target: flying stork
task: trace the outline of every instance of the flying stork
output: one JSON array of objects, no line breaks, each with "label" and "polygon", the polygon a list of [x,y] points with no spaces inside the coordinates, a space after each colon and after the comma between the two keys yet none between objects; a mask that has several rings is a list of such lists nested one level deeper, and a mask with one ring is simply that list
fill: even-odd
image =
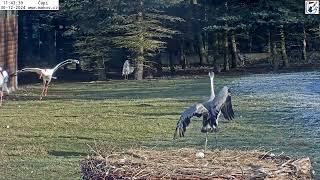
[{"label": "flying stork", "polygon": [[201,132],[206,134],[205,146],[205,150],[207,149],[208,133],[216,132],[218,127],[218,119],[221,113],[222,113],[225,119],[230,120],[234,119],[234,113],[231,101],[231,94],[229,88],[226,86],[224,86],[213,100],[202,103],[199,103],[186,109],[181,115],[179,120],[178,120],[174,135],[174,139],[179,135],[180,137],[184,137],[187,127],[190,123],[193,116],[199,117],[203,116],[203,120],[202,125]]},{"label": "flying stork", "polygon": [[135,68],[130,65],[129,60],[126,60],[124,64],[123,63],[122,75],[122,77],[123,75],[126,80],[128,79],[128,75],[132,73],[133,72]]},{"label": "flying stork", "polygon": [[68,59],[58,64],[53,68],[49,69],[48,68],[44,69],[40,68],[25,68],[21,70],[18,71],[18,73],[25,72],[34,72],[38,74],[39,75],[39,79],[42,79],[43,81],[43,88],[42,92],[40,96],[40,100],[42,100],[43,96],[47,96],[48,88],[49,85],[52,79],[56,79],[56,77],[53,77],[54,74],[59,68],[68,64],[73,63],[79,64],[79,60],[72,59]]},{"label": "flying stork", "polygon": [[0,66],[0,89],[1,87],[0,92],[0,106],[2,106],[3,98],[3,92],[6,91],[7,93],[11,93],[10,92],[7,85],[9,81],[9,76],[7,72],[8,71],[3,70],[2,66],[1,68]]}]

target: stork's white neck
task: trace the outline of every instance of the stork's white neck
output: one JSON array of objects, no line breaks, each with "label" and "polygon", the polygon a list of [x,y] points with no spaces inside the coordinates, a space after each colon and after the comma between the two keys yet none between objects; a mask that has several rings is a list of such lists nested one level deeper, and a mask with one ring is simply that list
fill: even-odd
[{"label": "stork's white neck", "polygon": [[210,77],[211,91],[210,100],[213,100],[215,98],[214,85],[213,81],[213,77]]}]

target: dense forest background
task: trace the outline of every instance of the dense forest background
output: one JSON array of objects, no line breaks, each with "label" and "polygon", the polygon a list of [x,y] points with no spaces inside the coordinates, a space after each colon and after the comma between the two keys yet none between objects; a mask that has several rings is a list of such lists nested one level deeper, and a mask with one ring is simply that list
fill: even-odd
[{"label": "dense forest background", "polygon": [[89,72],[100,79],[110,77],[121,76],[121,68],[125,60],[130,60],[131,64],[135,66],[134,78],[139,80],[148,77],[160,75],[166,72],[174,73],[205,68],[213,69],[217,72],[241,69],[265,67],[274,70],[285,69],[296,66],[314,66],[320,63],[320,19],[318,15],[305,15],[305,6],[304,1],[294,0],[223,0],[93,0],[60,0],[60,11],[19,11],[19,67],[34,66],[51,66],[63,60],[70,58],[76,58],[81,60],[81,66],[76,68],[84,72]]}]

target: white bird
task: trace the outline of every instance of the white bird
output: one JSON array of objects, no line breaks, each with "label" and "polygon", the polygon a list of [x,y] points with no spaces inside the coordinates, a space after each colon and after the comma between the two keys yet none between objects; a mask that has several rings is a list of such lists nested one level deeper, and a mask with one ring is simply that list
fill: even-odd
[{"label": "white bird", "polygon": [[232,106],[231,99],[231,95],[228,87],[224,86],[219,93],[212,101],[208,101],[203,103],[199,103],[186,109],[181,115],[178,122],[177,123],[176,129],[174,135],[174,140],[178,135],[183,138],[187,127],[190,123],[193,116],[199,117],[203,116],[203,123],[202,121],[203,127],[201,128],[201,132],[206,133],[205,147],[205,151],[207,147],[207,141],[208,133],[211,132],[216,132],[218,127],[218,119],[221,113],[221,111],[225,119],[230,120],[234,119],[234,112]]},{"label": "white bird", "polygon": [[61,67],[68,64],[73,63],[79,64],[79,60],[72,59],[68,59],[58,64],[53,68],[49,69],[35,68],[25,68],[21,70],[17,71],[20,73],[23,72],[34,72],[38,74],[39,75],[39,79],[42,79],[43,81],[43,88],[42,92],[40,96],[40,100],[42,100],[43,96],[47,96],[48,87],[52,79],[56,79],[56,77],[53,77],[54,73]]},{"label": "white bird", "polygon": [[130,65],[129,60],[126,60],[123,66],[122,72],[122,76],[124,76],[126,80],[127,78],[128,80],[128,75],[132,73],[133,73],[133,72],[135,68]]},{"label": "white bird", "polygon": [[8,88],[9,76],[7,72],[8,71],[3,70],[2,66],[1,68],[0,66],[0,89],[1,87],[0,92],[0,106],[2,106],[3,98],[3,92],[5,91],[9,94],[10,92]]}]

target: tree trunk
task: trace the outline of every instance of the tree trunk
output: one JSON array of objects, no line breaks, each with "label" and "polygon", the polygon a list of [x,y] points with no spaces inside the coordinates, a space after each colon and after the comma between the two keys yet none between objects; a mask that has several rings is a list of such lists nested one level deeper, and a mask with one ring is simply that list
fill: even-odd
[{"label": "tree trunk", "polygon": [[157,71],[157,76],[161,76],[162,74],[162,65],[163,67],[162,63],[161,58],[159,62],[155,64],[155,67]]},{"label": "tree trunk", "polygon": [[55,38],[55,31],[51,31],[41,30],[40,29],[41,37],[43,37],[42,43],[41,45],[41,49],[45,49],[45,51],[40,51],[40,58],[42,59],[46,59],[46,62],[51,65],[57,64],[56,63],[56,55]]},{"label": "tree trunk", "polygon": [[185,40],[188,44],[190,44],[191,45],[186,48],[189,48],[191,54],[195,52],[194,50],[195,38],[195,33],[194,29],[195,25],[195,21],[194,14],[195,8],[193,3],[192,0],[190,0],[188,3],[188,7],[186,11],[186,28],[186,32],[184,36]]},{"label": "tree trunk", "polygon": [[[320,24],[319,23],[318,30],[320,32],[320,28]],[[317,35],[319,35],[318,39],[319,38],[320,40],[320,33]]]},{"label": "tree trunk", "polygon": [[303,37],[302,44],[303,46],[302,51],[302,55],[304,62],[309,63],[311,63],[310,59],[308,62],[307,54],[306,45],[307,47],[306,36],[305,26],[303,24]]},{"label": "tree trunk", "polygon": [[272,60],[273,70],[276,71],[279,69],[279,63],[277,53],[277,48],[275,39],[275,35],[271,35],[270,37],[271,43],[271,54],[272,52],[271,56]]},{"label": "tree trunk", "polygon": [[[7,70],[9,74],[15,73],[17,70],[17,65],[18,45],[17,47],[18,41],[18,20],[17,11],[13,11],[9,10],[11,11],[6,11],[0,12],[0,62],[0,66],[1,66]],[[10,76],[10,81],[9,79],[10,85],[9,89],[13,91],[16,90],[18,85],[17,76]]]},{"label": "tree trunk", "polygon": [[182,40],[180,44],[180,63],[182,67],[182,69],[186,69],[186,65],[187,65],[185,52],[184,47],[184,41]]},{"label": "tree trunk", "polygon": [[135,79],[137,80],[141,80],[143,79],[144,63],[144,57],[141,55],[139,55],[136,60],[136,64]]},{"label": "tree trunk", "polygon": [[175,69],[173,59],[173,52],[171,51],[169,51],[169,63],[171,75],[173,75],[175,73]]},{"label": "tree trunk", "polygon": [[32,45],[29,43],[33,41],[32,38],[32,19],[30,14],[29,12],[31,11],[24,11],[22,15],[18,18],[20,22],[18,24],[20,25],[18,34],[19,33],[20,34],[19,41],[19,47],[23,50],[19,52],[19,58],[18,56],[19,62],[19,67],[24,67],[29,64],[30,64],[30,62],[34,61],[33,53],[33,45]]},{"label": "tree trunk", "polygon": [[205,56],[207,60],[207,64],[209,64],[209,42],[207,41],[209,41],[208,37],[208,33],[206,32],[205,32],[204,36],[205,40],[204,38],[204,44]]},{"label": "tree trunk", "polygon": [[252,40],[253,42],[250,30],[248,32],[248,49],[250,54],[252,51]]},{"label": "tree trunk", "polygon": [[[141,80],[143,79],[144,65],[144,49],[143,44],[140,44],[140,49],[139,49],[136,61],[136,65],[135,78],[137,80]],[[142,23],[143,19],[143,0],[140,0],[140,5],[138,15],[138,22]],[[144,37],[142,27],[140,27],[140,35],[139,33],[140,42],[144,42]]]},{"label": "tree trunk", "polygon": [[280,27],[280,41],[281,53],[283,62],[283,66],[286,68],[290,67],[289,66],[289,63],[286,51],[286,46],[285,39],[284,28],[282,24]]},{"label": "tree trunk", "polygon": [[219,36],[217,31],[215,34],[214,32],[213,45],[212,43],[213,51],[213,67],[215,67],[216,69],[217,64],[218,52],[219,46],[219,42],[218,38]]},{"label": "tree trunk", "polygon": [[233,30],[231,33],[231,42],[232,56],[231,67],[233,68],[237,68],[238,57],[237,54],[237,49],[236,40],[235,33]]},{"label": "tree trunk", "polygon": [[226,30],[224,34],[224,52],[225,50],[224,55],[224,69],[225,71],[229,71],[230,70],[229,63],[229,59],[228,52],[229,54],[228,50],[229,52],[228,47],[228,31]]},{"label": "tree trunk", "polygon": [[270,28],[267,33],[268,35],[267,48],[266,47],[267,53],[271,53],[271,33]]},{"label": "tree trunk", "polygon": [[0,66],[5,68],[6,64],[7,54],[7,36],[6,29],[7,15],[7,11],[0,11]]},{"label": "tree trunk", "polygon": [[200,32],[199,31],[198,38],[198,43],[199,53],[200,61],[200,65],[207,65],[208,63],[208,53],[207,55],[206,50],[204,44],[203,38]]}]

